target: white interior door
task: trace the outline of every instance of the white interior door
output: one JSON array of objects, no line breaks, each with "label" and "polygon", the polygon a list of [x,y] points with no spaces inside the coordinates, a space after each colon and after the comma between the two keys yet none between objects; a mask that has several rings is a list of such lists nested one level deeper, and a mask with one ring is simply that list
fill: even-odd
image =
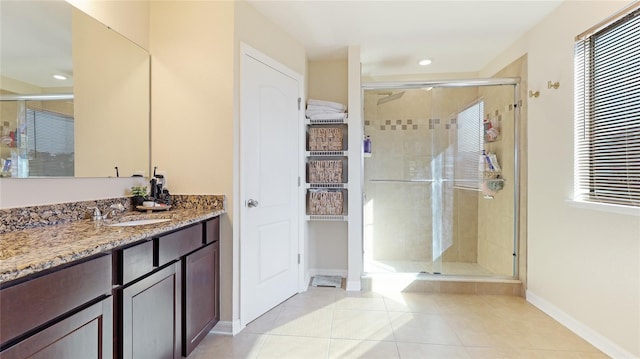
[{"label": "white interior door", "polygon": [[298,107],[299,80],[243,52],[241,71],[240,177],[240,197],[242,208],[240,212],[240,319],[243,326],[290,297],[297,293],[299,269],[298,256],[298,237],[299,215],[298,185],[300,151],[298,138],[301,124],[300,111]]}]

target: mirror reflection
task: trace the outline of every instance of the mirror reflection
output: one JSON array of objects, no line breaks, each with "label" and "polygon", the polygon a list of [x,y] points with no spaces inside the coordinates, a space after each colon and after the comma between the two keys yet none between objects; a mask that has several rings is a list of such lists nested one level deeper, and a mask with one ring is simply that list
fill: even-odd
[{"label": "mirror reflection", "polygon": [[0,177],[32,177],[71,176],[82,177],[149,176],[149,54],[143,49],[64,1],[1,1],[0,6],[0,62],[0,116]]}]

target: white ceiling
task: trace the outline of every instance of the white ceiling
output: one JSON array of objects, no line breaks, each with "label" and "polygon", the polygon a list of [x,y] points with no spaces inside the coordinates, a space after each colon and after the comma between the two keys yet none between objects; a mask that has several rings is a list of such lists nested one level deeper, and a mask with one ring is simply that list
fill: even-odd
[{"label": "white ceiling", "polygon": [[[475,0],[437,0],[391,1],[363,0],[340,1],[320,0],[247,0],[251,5],[303,44],[310,60],[346,59],[348,45],[361,45],[362,75],[371,77],[393,75],[432,73],[477,72],[523,34],[559,5],[564,0],[507,0],[497,1]],[[2,51],[0,55],[2,75],[44,87],[70,86],[71,80],[62,83],[51,78],[52,73],[63,73],[72,77],[71,58],[70,7],[64,0],[44,1],[0,1]],[[434,64],[424,67],[416,65],[420,58],[431,58]],[[34,72],[35,65],[46,59],[48,63],[46,68]],[[62,17],[68,27],[62,28],[52,19]],[[29,52],[25,52],[25,45],[35,40]],[[23,15],[36,16],[37,20],[24,20]]]},{"label": "white ceiling", "polygon": [[[376,1],[372,0],[347,1],[309,0],[295,1],[247,0],[253,7],[303,44],[307,51],[308,58],[313,61],[346,58],[348,45],[360,45],[363,76],[376,76],[432,73],[477,72],[558,6],[563,0],[505,0],[499,1],[469,0],[465,1],[453,0]],[[434,62],[428,66],[418,66],[417,61],[423,58],[430,58]]]},{"label": "white ceiling", "polygon": [[[62,0],[48,1],[11,1],[1,0],[0,5],[0,42],[2,46],[0,53],[0,75],[43,88],[52,87],[64,87],[71,86],[73,71],[72,67],[71,6]],[[53,79],[53,74],[59,74],[67,76],[68,80],[61,81]]]}]

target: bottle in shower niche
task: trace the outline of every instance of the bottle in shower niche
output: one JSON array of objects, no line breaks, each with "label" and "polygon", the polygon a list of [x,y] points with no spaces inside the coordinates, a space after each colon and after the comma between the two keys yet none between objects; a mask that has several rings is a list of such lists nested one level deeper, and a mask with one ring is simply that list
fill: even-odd
[{"label": "bottle in shower niche", "polygon": [[369,135],[366,135],[364,139],[364,153],[368,153],[369,155],[372,151],[371,150],[371,139]]}]

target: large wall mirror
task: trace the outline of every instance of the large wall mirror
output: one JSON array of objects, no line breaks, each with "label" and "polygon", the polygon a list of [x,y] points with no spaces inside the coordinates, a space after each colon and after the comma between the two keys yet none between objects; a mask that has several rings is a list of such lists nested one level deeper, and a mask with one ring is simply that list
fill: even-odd
[{"label": "large wall mirror", "polygon": [[137,175],[148,176],[150,167],[150,58],[147,51],[63,0],[47,1],[0,1],[0,8],[0,158],[0,176],[21,178],[36,177],[127,177]]}]

